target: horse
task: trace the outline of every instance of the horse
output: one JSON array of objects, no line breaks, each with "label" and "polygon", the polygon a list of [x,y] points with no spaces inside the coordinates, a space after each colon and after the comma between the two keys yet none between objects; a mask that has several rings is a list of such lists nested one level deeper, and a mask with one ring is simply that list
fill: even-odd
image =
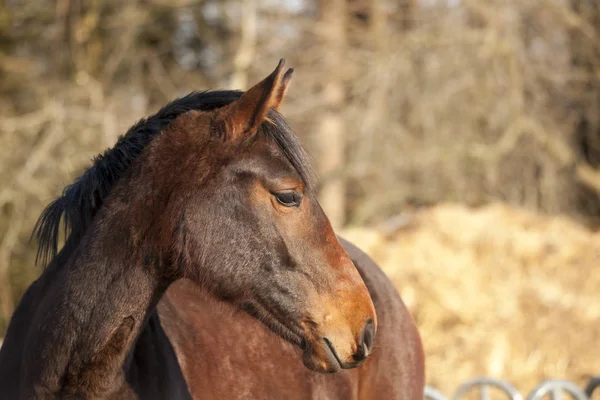
[{"label": "horse", "polygon": [[[43,211],[33,232],[39,242],[38,256],[46,265],[40,277],[30,285],[13,313],[0,354],[0,394],[3,399],[60,398],[118,399],[267,398],[422,399],[424,382],[423,351],[418,331],[400,297],[378,266],[355,246],[336,236],[316,197],[316,183],[307,154],[279,110],[294,69],[284,70],[284,59],[270,75],[246,91],[196,91],[165,106],[155,114],[137,123]],[[65,245],[58,251],[61,220],[65,226]]]}]

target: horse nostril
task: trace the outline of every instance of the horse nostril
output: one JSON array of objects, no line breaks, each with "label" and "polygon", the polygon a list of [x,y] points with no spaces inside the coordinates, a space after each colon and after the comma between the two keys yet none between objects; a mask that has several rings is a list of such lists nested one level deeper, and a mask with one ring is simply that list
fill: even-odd
[{"label": "horse nostril", "polygon": [[373,321],[370,318],[365,324],[361,333],[360,340],[358,346],[357,352],[353,357],[355,361],[362,361],[367,358],[371,351],[373,346],[375,333],[375,329]]}]

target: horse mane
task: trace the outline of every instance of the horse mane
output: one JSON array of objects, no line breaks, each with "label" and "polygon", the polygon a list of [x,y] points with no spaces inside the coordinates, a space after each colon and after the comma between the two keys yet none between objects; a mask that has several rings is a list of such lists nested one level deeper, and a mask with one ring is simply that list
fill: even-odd
[{"label": "horse mane", "polygon": [[[191,110],[212,110],[226,105],[241,97],[242,91],[228,91],[215,91],[193,92],[171,102],[152,115],[137,122],[125,134],[120,136],[115,146],[94,157],[92,165],[71,184],[66,186],[60,196],[49,204],[42,212],[33,230],[32,237],[36,238],[39,244],[35,263],[41,260],[44,266],[57,255],[59,234],[62,218],[65,241],[79,238],[83,235],[114,186],[151,141],[181,114]],[[276,143],[309,187],[314,185],[314,180],[308,157],[298,139],[281,114],[272,109],[268,116],[270,123],[262,123],[258,130]]]}]

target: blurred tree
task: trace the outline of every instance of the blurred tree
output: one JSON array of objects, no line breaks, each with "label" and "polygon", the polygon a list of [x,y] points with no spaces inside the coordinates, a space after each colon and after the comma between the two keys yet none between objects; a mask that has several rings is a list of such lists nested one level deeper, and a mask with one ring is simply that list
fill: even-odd
[{"label": "blurred tree", "polygon": [[237,47],[233,57],[233,71],[229,88],[237,90],[243,90],[248,87],[248,71],[256,55],[257,27],[257,5],[255,0],[242,0],[242,11],[239,26],[239,38],[237,42]]},{"label": "blurred tree", "polygon": [[[580,23],[571,28],[570,42],[571,52],[571,61],[573,68],[572,91],[575,95],[574,107],[576,116],[575,145],[580,157],[591,166],[596,169],[600,168],[600,26],[600,3],[596,1],[584,0],[571,0],[571,6]],[[600,220],[600,187],[584,183],[578,185],[579,195],[578,201],[582,212],[592,218]]]},{"label": "blurred tree", "polygon": [[346,212],[346,188],[344,175],[347,128],[341,112],[346,100],[344,77],[346,62],[345,52],[347,51],[346,42],[347,0],[319,0],[319,20],[323,46],[327,51],[323,54],[322,81],[322,112],[316,117],[319,121],[315,136],[316,147],[318,152],[317,165],[321,178],[320,201],[334,228],[339,228],[344,224]]}]

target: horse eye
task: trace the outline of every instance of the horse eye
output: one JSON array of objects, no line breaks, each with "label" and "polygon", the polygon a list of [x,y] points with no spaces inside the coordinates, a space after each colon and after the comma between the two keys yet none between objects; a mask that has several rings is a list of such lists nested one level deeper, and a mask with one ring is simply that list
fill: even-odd
[{"label": "horse eye", "polygon": [[301,203],[302,199],[302,198],[298,193],[292,192],[283,192],[281,193],[276,193],[274,194],[277,199],[278,202],[284,206],[289,207],[299,207]]}]

